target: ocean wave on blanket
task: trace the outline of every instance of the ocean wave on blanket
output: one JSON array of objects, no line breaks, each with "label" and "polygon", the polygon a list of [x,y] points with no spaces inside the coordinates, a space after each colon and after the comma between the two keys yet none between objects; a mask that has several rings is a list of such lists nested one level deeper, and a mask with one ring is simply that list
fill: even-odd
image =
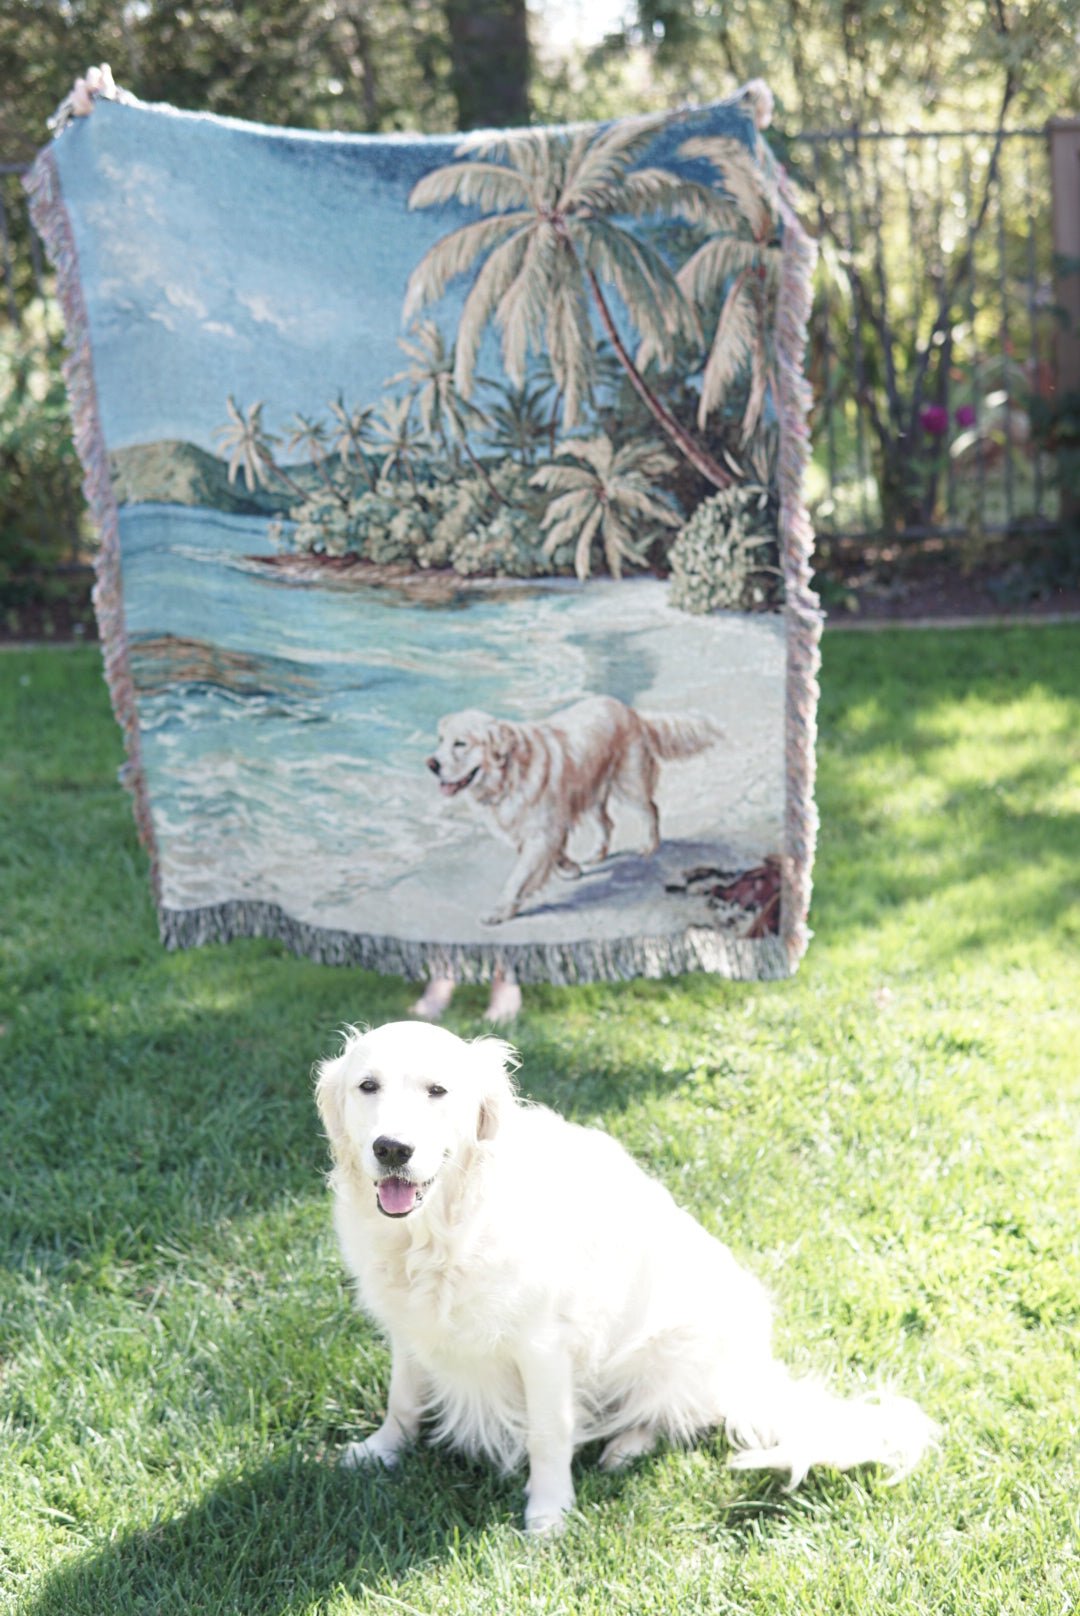
[{"label": "ocean wave on blanket", "polygon": [[603,1438],[602,1467],[617,1470],[664,1439],[685,1443],[718,1425],[728,1433],[733,1467],[777,1469],[795,1486],[812,1466],[885,1465],[897,1476],[915,1466],[934,1436],[933,1424],[915,1403],[892,1393],[844,1399],[813,1380],[794,1377],[772,1354],[769,1298],[757,1280],[607,1135],[516,1099],[509,1074],[514,1052],[496,1038],[467,1043],[441,1028],[394,1023],[348,1036],[341,1054],[320,1065],[316,1098],[334,1157],[335,1225],[357,1300],[389,1337],[392,1359],[385,1420],[370,1436],[344,1450],[345,1464],[394,1463],[428,1416],[441,1439],[506,1467],[528,1464],[526,1525],[535,1532],[557,1531],[573,1501],[571,1454],[583,1442]]},{"label": "ocean wave on blanket", "polygon": [[477,978],[510,964],[522,980],[611,978],[701,968],[749,978],[785,975],[803,953],[815,826],[812,791],[818,612],[808,585],[810,536],[802,503],[807,397],[801,371],[813,252],[792,211],[790,187],[762,136],[772,101],[759,84],[727,103],[599,125],[426,138],[310,135],[137,103],[99,70],[67,102],[29,180],[35,218],[56,267],[73,351],[68,370],[76,432],[101,542],[97,602],[109,678],[167,943],[176,947],[240,935],[272,935],[318,958]]}]

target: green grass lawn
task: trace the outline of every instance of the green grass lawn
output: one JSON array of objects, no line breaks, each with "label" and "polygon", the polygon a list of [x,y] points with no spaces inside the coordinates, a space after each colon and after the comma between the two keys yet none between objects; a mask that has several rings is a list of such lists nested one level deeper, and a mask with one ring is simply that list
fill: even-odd
[{"label": "green grass lawn", "polygon": [[[395,1474],[347,1475],[323,1461],[379,1419],[388,1363],[382,1345],[349,1308],[332,1236],[309,1072],[344,1020],[397,1018],[411,1000],[405,982],[310,964],[260,941],[169,956],[159,949],[144,860],[116,774],[121,749],[93,649],[0,655],[0,1607],[38,1616],[298,1616],[302,1613],[845,1613],[1069,1613],[1080,1603],[1078,1332],[1080,1221],[1080,626],[825,637],[819,756],[820,841],[809,953],[795,981],[745,985],[709,979],[529,991],[517,1034],[526,1093],[612,1131],[775,1290],[783,1354],[852,1390],[885,1379],[917,1397],[943,1426],[941,1448],[906,1482],[820,1473],[792,1496],[767,1477],[726,1471],[721,1440],[644,1459],[623,1477],[601,1477],[586,1451],[577,1464],[579,1513],[561,1541],[533,1544],[520,1534],[522,1482],[436,1450],[417,1450]],[[462,990],[449,1025],[479,1032],[482,990]]]}]

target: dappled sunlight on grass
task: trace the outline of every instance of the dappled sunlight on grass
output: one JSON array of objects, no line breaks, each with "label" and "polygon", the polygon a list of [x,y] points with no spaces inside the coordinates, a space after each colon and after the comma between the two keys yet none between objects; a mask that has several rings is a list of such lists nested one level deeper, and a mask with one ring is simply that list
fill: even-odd
[{"label": "dappled sunlight on grass", "polygon": [[[791,1497],[766,1478],[730,1474],[719,1437],[686,1454],[662,1450],[619,1478],[599,1474],[588,1451],[577,1462],[580,1512],[562,1543],[531,1545],[520,1536],[521,1480],[430,1450],[412,1454],[397,1475],[344,1476],[326,1459],[381,1417],[387,1351],[350,1306],[330,1227],[326,1151],[311,1098],[311,1069],[345,1022],[402,1017],[415,994],[408,982],[316,966],[260,941],[170,955],[159,949],[145,866],[115,774],[119,749],[92,653],[9,655],[0,666],[0,747],[13,765],[0,783],[0,1059],[3,1063],[0,1305],[1,1579],[27,1616],[234,1616],[322,1616],[394,1610],[600,1616],[750,1610],[871,1616],[963,1609],[1060,1615],[1068,1583],[1063,1555],[1078,1490],[1075,1398],[1079,1195],[1076,1179],[1080,830],[1080,633],[1071,628],[825,638],[819,784],[822,829],[811,921],[817,935],[794,981],[742,984],[703,978],[527,991],[517,1026],[523,1093],[611,1130],[775,1291],[782,1352],[853,1392],[886,1380],[918,1397],[943,1426],[942,1451],[897,1489],[872,1476],[819,1476]],[[485,990],[463,989],[447,1022],[466,1037],[481,1033]]]}]

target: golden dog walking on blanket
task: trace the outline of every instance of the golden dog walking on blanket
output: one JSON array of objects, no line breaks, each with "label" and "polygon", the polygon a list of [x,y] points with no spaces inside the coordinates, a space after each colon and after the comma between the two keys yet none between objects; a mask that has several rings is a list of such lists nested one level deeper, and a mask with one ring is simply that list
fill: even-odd
[{"label": "golden dog walking on blanket", "polygon": [[486,1454],[507,1469],[528,1460],[526,1526],[533,1532],[557,1531],[574,1501],[570,1464],[575,1446],[603,1438],[602,1467],[616,1470],[666,1438],[686,1443],[716,1425],[726,1428],[735,1467],[786,1470],[794,1486],[814,1463],[843,1469],[874,1462],[904,1472],[916,1463],[934,1436],[932,1424],[916,1404],[899,1396],[843,1400],[812,1381],[795,1379],[772,1355],[769,1300],[762,1286],[607,1135],[515,1098],[510,1076],[514,1053],[496,1038],[467,1043],[442,1028],[395,1022],[366,1033],[351,1030],[341,1054],[318,1067],[317,1101],[334,1155],[335,1227],[359,1303],[386,1331],[393,1354],[386,1417],[374,1435],[345,1449],[345,1464],[393,1463],[429,1414],[438,1435],[471,1454]]},{"label": "golden dog walking on blanket", "polygon": [[591,825],[598,840],[588,862],[597,864],[608,856],[613,828],[608,804],[613,796],[640,810],[648,824],[642,853],[648,857],[660,846],[659,812],[656,801],[660,762],[693,757],[721,739],[722,732],[711,720],[690,716],[642,714],[613,697],[599,696],[580,700],[540,722],[510,722],[472,708],[446,716],[439,723],[437,748],[427,762],[445,798],[462,795],[500,837],[512,846],[518,855],[495,910],[482,918],[489,926],[505,922],[556,873],[572,879],[582,875],[581,865],[566,852],[570,833],[580,825]]}]

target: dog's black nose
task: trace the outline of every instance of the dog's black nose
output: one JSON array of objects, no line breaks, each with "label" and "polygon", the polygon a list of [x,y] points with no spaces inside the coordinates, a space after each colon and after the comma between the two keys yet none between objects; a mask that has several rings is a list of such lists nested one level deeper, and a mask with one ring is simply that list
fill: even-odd
[{"label": "dog's black nose", "polygon": [[435,756],[431,756],[426,761],[426,765],[431,772],[437,776],[440,774],[440,765],[438,760]]},{"label": "dog's black nose", "polygon": [[414,1147],[387,1136],[379,1136],[372,1146],[374,1156],[378,1162],[389,1170],[402,1167],[408,1162],[414,1151]]}]

